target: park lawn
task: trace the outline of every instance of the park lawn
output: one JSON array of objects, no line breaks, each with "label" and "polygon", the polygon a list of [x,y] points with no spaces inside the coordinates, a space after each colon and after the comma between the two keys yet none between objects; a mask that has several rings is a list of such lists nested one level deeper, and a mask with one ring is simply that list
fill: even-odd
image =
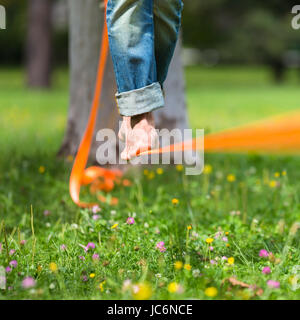
[{"label": "park lawn", "polygon": [[[70,199],[68,192],[68,181],[71,163],[56,159],[56,152],[62,140],[68,104],[68,78],[64,69],[55,73],[54,89],[50,91],[28,91],[23,88],[23,72],[8,69],[0,71],[0,222],[2,226],[0,236],[0,266],[6,267],[15,259],[7,273],[7,290],[0,290],[0,299],[137,299],[141,298],[166,299],[300,299],[299,225],[300,219],[300,162],[297,156],[227,155],[206,155],[205,173],[200,176],[185,176],[183,168],[151,167],[130,177],[133,182],[131,187],[118,187],[111,194],[119,199],[118,206],[101,205],[101,212],[95,213],[77,208]],[[270,83],[267,70],[258,68],[220,67],[212,69],[189,67],[187,71],[187,97],[191,122],[193,128],[203,128],[208,132],[242,124],[267,116],[299,108],[300,92],[296,73],[290,72],[286,83],[280,86]],[[86,200],[95,200],[84,188],[81,196]],[[234,284],[228,280],[233,277],[244,282],[243,286]],[[134,217],[135,223],[131,225],[126,223],[128,217]],[[264,267],[270,267],[271,274],[261,273]],[[164,241],[164,248],[160,250],[155,246]],[[25,277],[34,278],[34,286],[30,288],[31,281]]]}]

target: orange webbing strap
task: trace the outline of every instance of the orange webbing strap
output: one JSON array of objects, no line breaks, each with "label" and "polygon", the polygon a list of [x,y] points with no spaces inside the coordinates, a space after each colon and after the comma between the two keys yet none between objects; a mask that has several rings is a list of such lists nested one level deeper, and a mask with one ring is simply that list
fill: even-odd
[{"label": "orange webbing strap", "polygon": [[[296,111],[288,114],[274,117],[248,125],[231,129],[216,133],[206,135],[204,141],[204,146],[205,152],[258,152],[277,153],[281,152],[286,153],[300,153],[300,112]],[[191,150],[196,150],[204,147],[199,143],[198,145],[196,139],[184,142],[154,150],[147,151],[140,154],[140,155],[155,154],[169,152],[179,152]]]},{"label": "orange webbing strap", "polygon": [[[241,152],[245,151],[266,152],[300,152],[300,112],[296,112],[284,116],[273,118],[242,127],[228,130],[218,133],[205,136],[205,152]],[[97,203],[82,203],[79,198],[81,185],[86,185],[91,184],[90,192],[95,192],[101,190],[108,192],[112,190],[115,184],[121,182],[122,173],[117,170],[110,170],[95,166],[85,169],[87,163],[95,125],[96,121],[104,74],[108,52],[108,38],[106,22],[104,24],[101,49],[94,95],[92,106],[87,126],[78,150],[73,166],[70,178],[69,187],[71,197],[75,204],[81,207],[94,207]],[[193,140],[141,153],[140,155],[170,152],[179,152],[198,149],[197,140]],[[107,200],[101,195],[97,197],[102,202]],[[111,204],[115,204],[117,199],[111,198]],[[124,180],[124,185],[130,185],[128,181]],[[108,4],[105,0],[105,7]]]},{"label": "orange webbing strap", "polygon": [[[97,113],[100,100],[103,80],[108,52],[108,35],[107,31],[106,18],[104,18],[105,24],[104,22],[100,55],[98,67],[97,76],[94,95],[88,123],[79,147],[73,166],[69,183],[69,189],[72,200],[80,207],[91,207],[97,204],[82,203],[79,198],[80,190],[82,184],[88,184],[95,180],[98,177],[104,177],[111,172],[99,167],[92,167],[85,170],[88,159],[92,138],[97,117]],[[105,9],[107,4],[107,0],[105,0]],[[106,9],[105,11],[105,17],[106,15]]]}]

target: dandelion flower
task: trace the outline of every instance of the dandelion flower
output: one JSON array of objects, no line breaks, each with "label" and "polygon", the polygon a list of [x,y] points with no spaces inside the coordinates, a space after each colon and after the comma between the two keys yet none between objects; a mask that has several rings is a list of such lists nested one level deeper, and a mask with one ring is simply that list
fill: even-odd
[{"label": "dandelion flower", "polygon": [[43,174],[45,171],[45,167],[44,166],[40,166],[38,171],[39,171],[40,174]]},{"label": "dandelion flower", "polygon": [[167,288],[170,293],[177,293],[179,289],[179,284],[175,282],[171,282],[168,286]]},{"label": "dandelion flower", "polygon": [[212,173],[212,166],[209,164],[205,165],[204,168],[203,173],[207,175],[211,173]]},{"label": "dandelion flower", "polygon": [[184,267],[185,270],[190,271],[192,268],[190,264],[185,264]]},{"label": "dandelion flower", "polygon": [[162,168],[158,168],[156,171],[156,172],[158,175],[162,175],[164,171],[163,170]]},{"label": "dandelion flower", "polygon": [[233,182],[237,179],[236,178],[234,174],[229,174],[227,177],[227,181],[232,183]]},{"label": "dandelion flower", "polygon": [[204,292],[206,296],[213,298],[213,297],[217,296],[218,292],[218,290],[214,287],[210,287],[206,288]]},{"label": "dandelion flower", "polygon": [[174,268],[177,270],[178,270],[182,269],[183,265],[184,264],[180,261],[176,261],[174,264]]},{"label": "dandelion flower", "polygon": [[104,290],[104,286],[106,282],[107,281],[102,281],[101,283],[100,281],[99,288],[102,293]]},{"label": "dandelion flower", "polygon": [[272,188],[276,188],[277,186],[277,181],[273,180],[269,182],[269,187]]},{"label": "dandelion flower", "polygon": [[155,175],[156,174],[152,171],[150,172],[149,173],[147,177],[150,181],[151,180],[154,179]]},{"label": "dandelion flower", "polygon": [[280,172],[275,172],[274,175],[275,178],[279,178],[280,176]]},{"label": "dandelion flower", "polygon": [[49,265],[49,269],[53,272],[57,272],[58,268],[57,264],[53,262],[52,261]]},{"label": "dandelion flower", "polygon": [[211,244],[214,240],[213,238],[207,238],[206,241],[207,244]]},{"label": "dandelion flower", "polygon": [[235,260],[233,257],[229,257],[231,258],[228,258],[228,264],[233,265]]},{"label": "dandelion flower", "polygon": [[74,157],[72,155],[68,155],[67,157],[67,161],[71,163],[72,161],[73,163]]},{"label": "dandelion flower", "polygon": [[116,223],[110,228],[112,229],[116,229],[118,227],[118,223]]},{"label": "dandelion flower", "polygon": [[180,202],[179,201],[177,198],[173,198],[172,200],[172,204],[175,205],[176,205]]},{"label": "dandelion flower", "polygon": [[179,172],[183,171],[183,167],[184,169],[183,165],[179,164],[177,165],[176,166],[176,170]]},{"label": "dandelion flower", "polygon": [[187,225],[187,230],[191,230],[192,228],[192,226],[190,224],[188,227]]},{"label": "dandelion flower", "polygon": [[93,279],[94,277],[95,279],[95,273],[92,273],[88,276]]},{"label": "dandelion flower", "polygon": [[142,283],[135,285],[133,289],[133,293],[132,295],[135,300],[146,300],[150,299],[150,298],[152,294],[152,289],[148,283]]}]

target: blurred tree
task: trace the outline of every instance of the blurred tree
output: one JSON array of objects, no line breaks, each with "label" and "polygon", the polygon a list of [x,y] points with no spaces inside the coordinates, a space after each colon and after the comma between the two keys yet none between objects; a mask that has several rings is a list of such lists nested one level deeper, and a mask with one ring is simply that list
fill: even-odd
[{"label": "blurred tree", "polygon": [[[276,82],[282,82],[284,78],[284,73],[286,69],[286,66],[283,58],[286,51],[299,41],[299,36],[291,27],[289,23],[291,19],[278,18],[270,11],[263,9],[255,9],[257,10],[252,10],[244,16],[243,22],[238,29],[233,32],[231,40],[227,42],[223,49],[228,52],[230,50],[231,60],[239,61],[241,60],[248,63],[262,63],[270,66],[273,73],[274,78]],[[234,50],[229,49],[234,47]]]},{"label": "blurred tree", "polygon": [[202,0],[200,1],[186,1],[183,22],[184,37],[185,45],[196,48],[203,49],[215,49],[219,52],[221,63],[259,64],[265,64],[269,66],[273,72],[274,78],[278,82],[282,81],[286,66],[283,58],[286,52],[291,49],[298,50],[300,55],[300,33],[291,28],[291,10],[296,1],[292,0],[270,0],[266,1],[256,0]]},{"label": "blurred tree", "polygon": [[10,64],[14,64],[18,62],[22,61],[23,46],[26,27],[26,2],[17,0],[1,0],[0,3],[2,5],[6,8],[6,20],[7,26],[6,30],[1,30],[0,35],[0,63],[5,65]]},{"label": "blurred tree", "polygon": [[[58,153],[62,156],[75,155],[87,123],[94,90],[102,28],[103,24],[103,10],[99,10],[99,0],[69,0],[69,7],[70,59],[70,76],[71,80],[70,95],[70,102],[67,127],[63,143]],[[155,112],[155,116],[158,127],[173,129],[178,128],[183,129],[188,128],[188,124],[184,91],[185,86],[184,84],[183,69],[181,61],[181,47],[179,42],[175,55],[170,67],[170,71],[165,84],[166,102],[166,107]],[[118,113],[114,97],[116,90],[116,86],[111,57],[109,56],[105,72],[105,80],[103,86],[100,109],[98,116],[96,128],[99,130],[103,128],[109,128],[118,131],[120,117]],[[96,149],[100,146],[94,137],[90,157],[94,162],[96,158]],[[118,150],[119,145],[110,144],[110,147]]]},{"label": "blurred tree", "polygon": [[51,41],[52,25],[51,20],[52,4],[52,0],[29,0],[28,5],[28,17],[27,32],[26,55],[27,83],[29,87],[46,88],[50,86],[51,78],[51,52],[52,45]]}]

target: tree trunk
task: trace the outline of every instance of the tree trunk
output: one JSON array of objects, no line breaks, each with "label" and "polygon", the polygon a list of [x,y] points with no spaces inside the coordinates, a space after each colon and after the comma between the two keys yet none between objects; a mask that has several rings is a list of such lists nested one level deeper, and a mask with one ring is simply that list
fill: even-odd
[{"label": "tree trunk", "polygon": [[[69,0],[70,50],[70,69],[71,74],[70,103],[67,127],[64,140],[58,155],[75,155],[87,123],[94,89],[101,36],[103,21],[103,10],[100,10],[98,0],[85,0],[83,5],[83,0]],[[176,128],[183,129],[188,128],[188,124],[184,91],[184,84],[183,69],[180,52],[181,50],[181,42],[179,42],[172,62],[170,68],[170,72],[165,84],[166,102],[166,107],[154,112],[158,128],[164,128],[171,129]],[[105,78],[96,127],[96,131],[103,128],[109,128],[118,131],[120,117],[118,113],[114,97],[116,90],[116,86],[111,57],[109,56],[105,74]],[[90,160],[95,163],[96,155],[96,149],[100,146],[94,137],[90,155]],[[111,148],[119,148],[118,142],[117,145],[111,145]]]},{"label": "tree trunk", "polygon": [[43,88],[47,88],[50,86],[51,70],[51,28],[52,30],[51,18],[52,0],[29,0],[28,5],[28,28],[27,32],[26,55],[27,79],[27,83],[29,87]]}]

